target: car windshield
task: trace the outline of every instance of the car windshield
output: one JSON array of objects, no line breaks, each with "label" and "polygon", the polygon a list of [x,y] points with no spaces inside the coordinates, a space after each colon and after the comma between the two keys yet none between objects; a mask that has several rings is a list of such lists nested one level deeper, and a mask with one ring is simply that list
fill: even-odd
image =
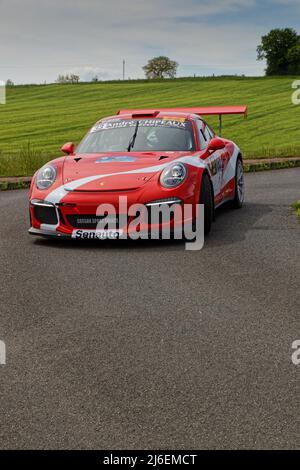
[{"label": "car windshield", "polygon": [[194,135],[191,122],[184,119],[178,119],[165,118],[161,119],[147,119],[135,120],[113,119],[101,121],[92,128],[90,132],[83,140],[76,150],[77,154],[90,153],[115,152],[122,152],[133,151],[140,152],[163,151],[195,151],[195,146]]}]

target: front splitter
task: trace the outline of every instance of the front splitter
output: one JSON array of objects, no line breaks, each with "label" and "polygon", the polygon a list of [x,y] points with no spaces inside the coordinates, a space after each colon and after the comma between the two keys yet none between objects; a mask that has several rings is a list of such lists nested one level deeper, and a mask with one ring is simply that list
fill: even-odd
[{"label": "front splitter", "polygon": [[36,229],[32,227],[28,231],[30,235],[39,236],[47,238],[66,239],[71,239],[71,235],[65,234],[59,233],[61,232],[56,232],[45,230]]}]

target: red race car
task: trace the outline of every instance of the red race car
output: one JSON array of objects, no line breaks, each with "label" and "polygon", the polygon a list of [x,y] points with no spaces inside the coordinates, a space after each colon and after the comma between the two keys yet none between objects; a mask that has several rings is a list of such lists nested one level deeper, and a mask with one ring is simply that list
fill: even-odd
[{"label": "red race car", "polygon": [[[102,119],[94,125],[75,150],[73,143],[66,144],[61,148],[67,155],[49,162],[34,175],[30,190],[30,234],[52,237],[84,239],[129,237],[131,233],[150,233],[153,228],[162,229],[166,224],[173,230],[180,224],[188,223],[193,224],[198,216],[197,207],[203,207],[202,215],[205,234],[210,231],[216,208],[227,201],[231,201],[235,207],[241,207],[244,200],[244,177],[241,151],[235,143],[217,136],[201,116],[206,115],[218,115],[220,120],[220,136],[222,128],[222,116],[226,114],[247,114],[246,106],[224,107],[122,110],[115,116]],[[186,206],[193,208],[177,217],[169,211],[168,219],[153,219],[150,209],[162,208],[182,208]]]}]

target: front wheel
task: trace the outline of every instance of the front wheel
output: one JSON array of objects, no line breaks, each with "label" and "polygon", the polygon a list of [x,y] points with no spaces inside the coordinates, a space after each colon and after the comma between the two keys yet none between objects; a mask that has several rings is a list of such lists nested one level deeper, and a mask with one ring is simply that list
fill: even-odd
[{"label": "front wheel", "polygon": [[245,188],[244,173],[243,164],[241,158],[238,158],[237,160],[235,176],[235,195],[234,199],[233,204],[235,208],[240,208],[243,206],[245,195]]},{"label": "front wheel", "polygon": [[214,212],[213,193],[212,188],[209,177],[206,172],[203,174],[201,185],[200,200],[200,204],[204,204],[204,232],[206,236],[210,232],[214,216]]}]

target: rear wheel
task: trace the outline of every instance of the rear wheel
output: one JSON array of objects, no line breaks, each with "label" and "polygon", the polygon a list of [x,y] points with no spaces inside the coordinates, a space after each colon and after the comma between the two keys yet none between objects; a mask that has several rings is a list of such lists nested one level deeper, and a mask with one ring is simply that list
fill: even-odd
[{"label": "rear wheel", "polygon": [[237,160],[235,176],[235,197],[233,203],[235,208],[240,208],[243,206],[245,194],[244,170],[243,167],[242,158],[241,160],[240,156]]},{"label": "rear wheel", "polygon": [[201,185],[200,200],[200,204],[204,204],[204,232],[206,236],[211,230],[214,214],[213,193],[211,183],[208,174],[204,172],[202,179]]}]

